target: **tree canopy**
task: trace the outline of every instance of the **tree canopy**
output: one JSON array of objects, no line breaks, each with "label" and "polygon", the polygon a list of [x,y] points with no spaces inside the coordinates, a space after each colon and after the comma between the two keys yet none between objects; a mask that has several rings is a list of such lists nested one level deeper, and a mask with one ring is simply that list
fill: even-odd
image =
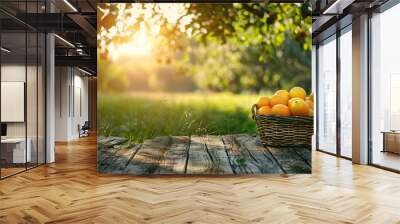
[{"label": "tree canopy", "polygon": [[[129,43],[133,38],[140,39],[140,35],[146,35],[153,44],[153,54],[158,65],[172,65],[180,76],[190,76],[197,84],[198,88],[216,91],[227,91],[236,92],[249,91],[258,92],[277,87],[283,87],[291,85],[301,85],[309,90],[311,83],[310,55],[311,45],[311,7],[306,4],[248,3],[218,4],[183,3],[178,4],[148,3],[113,4],[100,4],[98,12],[98,40],[100,63],[111,64],[113,60],[118,60],[120,49],[115,46]],[[112,79],[118,79],[118,75],[110,75]],[[109,83],[110,77],[101,80]],[[146,45],[140,40],[137,45]]]}]

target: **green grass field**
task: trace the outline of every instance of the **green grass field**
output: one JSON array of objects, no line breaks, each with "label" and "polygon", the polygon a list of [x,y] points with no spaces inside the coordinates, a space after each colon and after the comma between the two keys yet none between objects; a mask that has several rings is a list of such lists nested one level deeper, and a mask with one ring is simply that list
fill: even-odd
[{"label": "green grass field", "polygon": [[127,137],[132,142],[141,142],[145,139],[153,138],[157,136],[176,135],[230,134],[241,133],[256,133],[256,124],[251,118],[250,108],[259,96],[242,94],[238,95],[226,93],[188,93],[182,94],[160,93],[132,93],[123,95],[108,95],[100,94],[98,98],[98,114],[99,136],[120,136]]}]

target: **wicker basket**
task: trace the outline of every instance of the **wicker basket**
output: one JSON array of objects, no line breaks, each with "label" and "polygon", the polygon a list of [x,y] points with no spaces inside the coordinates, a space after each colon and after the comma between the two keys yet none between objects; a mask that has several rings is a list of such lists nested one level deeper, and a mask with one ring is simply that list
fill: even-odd
[{"label": "wicker basket", "polygon": [[281,147],[311,147],[311,138],[313,134],[313,117],[295,116],[287,117],[258,115],[256,114],[257,106],[253,104],[252,110],[253,118],[256,122],[261,141],[264,146]]}]

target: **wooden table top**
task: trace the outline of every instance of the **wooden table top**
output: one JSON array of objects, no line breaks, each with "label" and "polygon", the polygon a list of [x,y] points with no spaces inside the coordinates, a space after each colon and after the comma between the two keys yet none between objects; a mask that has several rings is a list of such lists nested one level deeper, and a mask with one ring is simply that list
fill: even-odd
[{"label": "wooden table top", "polygon": [[185,175],[223,175],[263,174],[274,173],[282,174],[289,173],[311,173],[311,148],[284,148],[264,147],[258,138],[247,134],[237,134],[218,136],[213,135],[203,136],[163,136],[147,140],[142,144],[128,144],[127,139],[118,137],[99,137],[98,144],[98,169],[99,173],[120,174],[143,175],[155,174],[156,175],[168,174]]}]

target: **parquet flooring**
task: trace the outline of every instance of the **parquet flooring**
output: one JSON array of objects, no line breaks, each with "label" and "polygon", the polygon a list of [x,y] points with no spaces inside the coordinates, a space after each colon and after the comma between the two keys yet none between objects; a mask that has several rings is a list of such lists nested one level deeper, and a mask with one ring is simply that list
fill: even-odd
[{"label": "parquet flooring", "polygon": [[17,173],[20,172],[25,171],[25,167],[21,168],[23,167],[16,167],[18,168],[12,167],[5,167],[7,168],[2,167],[1,169],[1,173],[2,177],[6,177]]},{"label": "parquet flooring", "polygon": [[175,223],[375,223],[400,223],[400,175],[368,166],[352,165],[351,162],[318,152],[313,152],[313,175],[283,175],[215,177],[135,177],[98,175],[96,171],[96,140],[92,137],[80,141],[57,145],[56,163],[40,167],[7,179],[0,181],[0,223]]}]

